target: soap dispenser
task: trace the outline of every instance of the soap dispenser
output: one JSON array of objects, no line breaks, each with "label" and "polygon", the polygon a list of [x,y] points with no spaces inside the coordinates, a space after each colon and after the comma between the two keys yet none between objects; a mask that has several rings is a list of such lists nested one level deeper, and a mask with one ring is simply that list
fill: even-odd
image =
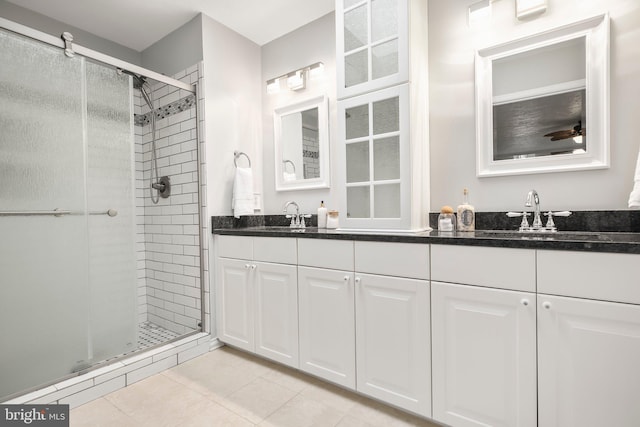
[{"label": "soap dispenser", "polygon": [[463,199],[463,203],[457,207],[457,219],[458,231],[475,231],[475,209],[473,205],[469,204],[468,199],[468,189],[465,188],[463,193],[464,197]]},{"label": "soap dispenser", "polygon": [[327,210],[324,205],[324,203],[322,200],[320,206],[317,210],[317,220],[318,228],[326,228],[327,224]]}]

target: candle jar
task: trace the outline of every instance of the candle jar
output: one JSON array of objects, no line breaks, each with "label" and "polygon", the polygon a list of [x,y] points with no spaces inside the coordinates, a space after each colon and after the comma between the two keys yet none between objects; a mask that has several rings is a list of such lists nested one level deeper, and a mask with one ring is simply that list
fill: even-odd
[{"label": "candle jar", "polygon": [[337,229],[339,226],[339,212],[335,210],[329,210],[327,216],[327,220],[326,227],[329,229]]}]

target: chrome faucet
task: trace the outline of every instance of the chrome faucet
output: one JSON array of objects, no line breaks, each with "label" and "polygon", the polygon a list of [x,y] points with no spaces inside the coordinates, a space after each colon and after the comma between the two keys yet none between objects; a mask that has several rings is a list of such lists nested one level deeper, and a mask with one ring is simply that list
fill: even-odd
[{"label": "chrome faucet", "polygon": [[535,230],[539,229],[543,227],[541,218],[540,207],[540,203],[539,196],[535,189],[529,191],[525,204],[526,207],[532,207],[532,200],[535,204],[534,219],[531,228]]},{"label": "chrome faucet", "polygon": [[557,229],[553,220],[553,216],[560,217],[568,217],[573,213],[569,211],[564,211],[554,212],[550,211],[544,214],[548,217],[547,224],[543,226],[541,215],[539,193],[534,189],[529,191],[525,204],[526,207],[530,207],[534,206],[534,220],[530,227],[527,218],[531,214],[527,212],[507,212],[507,217],[522,217],[522,219],[519,230],[521,232],[556,232]]},{"label": "chrome faucet", "polygon": [[[299,205],[294,201],[288,201],[284,206],[283,212],[286,214],[286,218],[291,218],[291,220],[290,227],[295,228],[297,228],[301,226],[300,219],[300,212]],[[291,215],[287,213],[290,205],[294,205],[296,209],[296,213],[295,215]]]}]

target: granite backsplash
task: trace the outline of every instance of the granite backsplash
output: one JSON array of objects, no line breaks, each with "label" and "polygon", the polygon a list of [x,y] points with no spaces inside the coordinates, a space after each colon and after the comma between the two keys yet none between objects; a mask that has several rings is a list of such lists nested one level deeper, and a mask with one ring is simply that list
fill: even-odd
[{"label": "granite backsplash", "polygon": [[[574,211],[570,217],[554,217],[554,221],[559,231],[606,232],[631,232],[636,233],[640,232],[640,211],[623,210],[615,211]],[[284,226],[288,226],[291,220],[282,215],[255,215],[238,218],[231,216],[215,216],[211,218],[212,229]],[[521,218],[508,218],[505,212],[476,212],[476,230],[518,230]],[[439,213],[433,212],[429,214],[430,225],[437,230],[437,220]],[[317,227],[317,215],[313,215],[309,218],[305,219],[306,225],[310,227]],[[543,216],[543,223],[547,218]]]}]

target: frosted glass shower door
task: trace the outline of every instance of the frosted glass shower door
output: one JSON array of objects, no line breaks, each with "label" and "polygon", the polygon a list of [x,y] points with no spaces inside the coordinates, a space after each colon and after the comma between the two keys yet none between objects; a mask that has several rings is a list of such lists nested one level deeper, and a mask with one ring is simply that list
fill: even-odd
[{"label": "frosted glass shower door", "polygon": [[[86,62],[87,135],[87,194],[89,217],[89,270],[90,362],[96,363],[137,349],[137,283],[135,246],[134,167],[134,157],[132,99],[130,77],[126,75],[118,75],[113,68],[94,63]],[[110,209],[117,211],[117,215],[113,217],[103,214]]]},{"label": "frosted glass shower door", "polygon": [[66,210],[70,215],[0,216],[0,376],[0,398],[65,376],[84,365],[88,357],[88,234],[86,210],[83,132],[82,87],[83,61],[78,58],[68,59],[57,49],[0,30],[0,212]]}]

